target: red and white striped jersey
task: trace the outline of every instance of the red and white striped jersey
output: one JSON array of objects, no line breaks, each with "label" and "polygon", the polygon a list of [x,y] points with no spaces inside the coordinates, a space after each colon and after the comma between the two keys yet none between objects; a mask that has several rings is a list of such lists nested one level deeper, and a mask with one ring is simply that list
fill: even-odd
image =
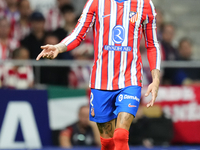
[{"label": "red and white striped jersey", "polygon": [[118,2],[114,0],[88,0],[84,8],[82,15],[77,24],[73,32],[61,42],[67,46],[67,52],[73,49],[80,44],[83,39],[84,39],[89,28],[93,26],[94,44],[94,64],[92,70],[90,82],[90,87],[92,88],[104,90],[112,90],[121,89],[128,86],[135,85],[142,86],[142,61],[139,49],[140,41],[142,37],[142,31],[146,41],[147,53],[151,71],[152,69],[160,69],[160,64],[161,60],[160,53],[159,44],[157,40],[156,25],[156,14],[154,6],[151,0],[125,0],[122,2]]}]

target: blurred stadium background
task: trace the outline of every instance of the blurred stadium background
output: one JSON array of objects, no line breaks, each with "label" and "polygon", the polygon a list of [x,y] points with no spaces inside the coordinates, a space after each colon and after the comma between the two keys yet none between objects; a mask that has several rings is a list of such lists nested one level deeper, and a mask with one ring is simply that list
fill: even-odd
[{"label": "blurred stadium background", "polygon": [[[78,120],[78,113],[80,106],[88,104],[90,92],[88,88],[89,76],[93,58],[93,51],[92,44],[93,40],[91,32],[89,32],[85,41],[75,50],[62,55],[55,60],[47,60],[35,61],[34,59],[41,50],[38,46],[48,43],[55,44],[71,32],[81,13],[86,0],[0,0],[0,105],[0,149],[32,149],[57,150],[64,149],[59,143],[59,137],[62,130]],[[143,136],[132,129],[130,138],[131,150],[137,149],[142,150],[148,149],[191,150],[196,150],[200,149],[200,52],[200,17],[199,0],[152,0],[156,6],[157,12],[158,37],[160,44],[162,56],[161,85],[157,99],[156,106],[151,109],[146,109],[145,105],[149,98],[142,98],[141,105],[141,111],[137,117],[137,122],[133,122],[133,127],[138,127],[137,123],[143,119],[148,118],[148,135]],[[145,91],[146,87],[151,81],[144,43],[142,40],[140,48],[144,64],[143,94]],[[84,149],[91,150],[100,150],[97,143],[95,147],[85,146],[76,146],[70,149],[78,150]],[[138,131],[143,131],[143,128],[138,128]],[[142,127],[145,127],[142,121]],[[141,138],[140,142],[137,138]]]}]

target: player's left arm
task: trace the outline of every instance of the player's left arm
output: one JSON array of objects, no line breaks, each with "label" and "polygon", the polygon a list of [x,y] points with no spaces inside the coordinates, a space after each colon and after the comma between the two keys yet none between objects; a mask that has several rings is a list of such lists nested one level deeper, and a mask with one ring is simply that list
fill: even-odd
[{"label": "player's left arm", "polygon": [[148,3],[146,5],[146,17],[143,23],[143,32],[145,39],[146,42],[145,43],[147,50],[148,59],[150,66],[152,77],[153,82],[149,85],[146,93],[145,96],[147,96],[151,93],[152,94],[152,98],[150,102],[147,105],[147,107],[149,107],[153,106],[157,96],[159,87],[160,79],[160,71],[161,57],[159,44],[157,39],[156,22],[156,12],[153,4],[151,0],[147,0]]}]

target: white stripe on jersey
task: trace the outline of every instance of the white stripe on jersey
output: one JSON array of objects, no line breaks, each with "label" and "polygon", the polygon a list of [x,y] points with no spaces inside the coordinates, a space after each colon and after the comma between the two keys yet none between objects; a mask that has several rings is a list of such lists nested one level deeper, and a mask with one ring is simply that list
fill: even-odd
[{"label": "white stripe on jersey", "polygon": [[150,1],[150,3],[152,11],[154,18],[152,23],[152,27],[153,37],[154,45],[156,48],[157,53],[157,57],[156,60],[157,58],[156,63],[156,69],[159,69],[160,71],[161,56],[160,52],[159,45],[157,38],[156,29],[156,15],[155,8],[151,0]]},{"label": "white stripe on jersey", "polygon": [[139,30],[142,17],[144,2],[144,0],[138,0],[137,7],[138,19],[135,24],[134,35],[133,51],[133,59],[131,67],[131,81],[132,85],[137,85],[137,75],[136,77],[137,69],[137,58],[138,60],[137,54],[138,48],[137,50],[138,42],[138,32]]},{"label": "white stripe on jersey", "polygon": [[[113,0],[111,0],[111,6],[110,10],[111,8],[110,14],[111,12],[110,19],[110,25],[109,34],[108,45],[114,45],[114,43],[112,39],[112,31],[115,26],[116,26],[117,16],[117,5],[115,1]],[[114,51],[108,51],[108,77],[107,88],[108,90],[112,90],[113,88],[112,83],[114,76]]]},{"label": "white stripe on jersey", "polygon": [[98,11],[100,26],[99,33],[99,40],[98,44],[99,42],[98,49],[98,58],[97,62],[96,77],[95,87],[96,89],[100,89],[101,87],[101,83],[102,67],[102,62],[103,46],[103,41],[104,25],[104,18],[102,17],[104,14],[104,9],[105,3],[104,5],[105,0],[99,0],[99,5],[98,3],[99,9],[98,8],[99,13]]},{"label": "white stripe on jersey", "polygon": [[76,39],[84,25],[87,17],[87,14],[89,10],[91,5],[92,5],[93,1],[94,0],[89,0],[84,10],[83,11],[82,18],[80,19],[80,23],[78,25],[74,30],[71,35],[70,35],[65,39],[64,39],[62,43],[64,43],[66,45],[70,44],[72,42]]},{"label": "white stripe on jersey", "polygon": [[[121,58],[120,67],[119,82],[118,84],[120,89],[125,87],[125,72],[127,64],[127,58],[128,52],[121,52]],[[131,4],[131,0],[126,1],[124,2],[123,19],[123,26],[125,29],[129,29],[129,16]],[[125,38],[122,44],[122,46],[128,46],[128,38],[129,30],[124,30],[126,31],[125,34]]]}]

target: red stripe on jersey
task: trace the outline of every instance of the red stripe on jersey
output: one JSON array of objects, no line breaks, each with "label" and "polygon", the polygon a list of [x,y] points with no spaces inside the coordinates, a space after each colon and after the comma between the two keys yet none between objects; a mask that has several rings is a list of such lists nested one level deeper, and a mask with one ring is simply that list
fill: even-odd
[{"label": "red stripe on jersey", "polygon": [[138,59],[136,65],[137,63],[137,75],[136,73],[137,78],[137,82],[138,86],[142,86],[141,81],[142,83],[141,78],[142,78],[141,67],[142,63],[141,65],[142,61],[141,56],[139,48],[140,47],[140,43],[142,36],[141,32],[142,34],[142,26],[140,26],[138,34],[138,49],[137,53]]},{"label": "red stripe on jersey", "polygon": [[137,68],[137,75],[136,73],[137,79],[137,84],[138,86],[142,86],[142,75],[141,71],[142,67],[142,61],[140,53],[140,51],[138,51],[137,56],[138,54]]},{"label": "red stripe on jersey", "polygon": [[[143,19],[142,21],[142,16],[141,17],[140,24],[138,34],[137,49],[138,49],[137,53],[138,59],[136,63],[137,67],[136,65],[137,74],[136,72],[137,81],[137,85],[139,86],[142,86],[142,71],[141,73],[142,65],[142,61],[140,52],[139,47],[140,47],[140,43],[142,36],[142,25]],[[144,11],[143,9],[144,3],[141,9],[140,7],[140,12],[141,10],[143,15],[143,11]],[[141,4],[142,3],[138,4],[141,5]]]},{"label": "red stripe on jersey", "polygon": [[[106,0],[105,1],[105,6],[108,8],[104,10],[104,16],[107,16],[105,17],[104,18],[104,33],[103,38],[104,36],[103,45],[108,45],[109,33],[110,24],[107,22],[110,22],[110,16],[109,16],[111,12],[110,7],[111,9],[111,2]],[[103,70],[102,73],[101,88],[103,89],[106,89],[107,88],[108,78],[108,71],[107,67],[108,69],[107,63],[108,65],[108,51],[103,49],[103,53],[102,60],[103,58],[102,69]]]},{"label": "red stripe on jersey", "polygon": [[[121,52],[119,51],[115,51],[114,58],[114,76],[112,84],[113,84],[113,89],[118,89],[119,87],[118,85],[119,81],[120,65],[124,65],[122,64],[121,63]],[[116,26],[119,25],[123,26],[122,25],[123,17],[123,3],[116,3],[118,4],[117,7],[117,19]],[[121,46],[121,44],[115,44],[115,46]]]},{"label": "red stripe on jersey", "polygon": [[[96,63],[98,59],[98,50],[99,42],[98,44],[99,38],[99,32],[96,31],[99,31],[100,27],[99,22],[99,17],[97,17],[99,15],[97,10],[96,12],[94,12],[97,13],[94,15],[96,15],[96,20],[94,24],[93,34],[94,36],[94,51],[95,49],[94,54],[94,64],[92,68],[93,71],[91,73],[91,82],[90,80],[91,88],[93,88],[94,90],[95,86],[96,74],[97,67],[97,63]],[[98,3],[97,6],[98,8]]]}]

